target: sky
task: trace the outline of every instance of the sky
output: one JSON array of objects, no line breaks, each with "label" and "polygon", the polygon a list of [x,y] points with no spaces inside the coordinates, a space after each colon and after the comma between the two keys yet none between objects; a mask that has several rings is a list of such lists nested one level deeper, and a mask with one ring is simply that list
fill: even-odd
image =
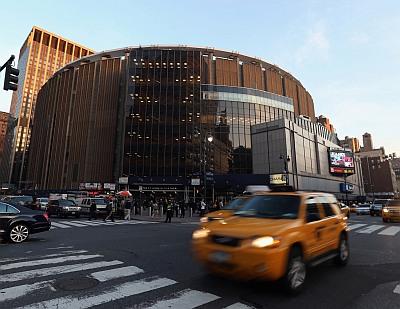
[{"label": "sky", "polygon": [[[0,63],[4,63],[12,53],[17,57],[21,46],[33,25],[38,26],[95,50],[99,51],[129,46],[156,44],[176,44],[212,47],[236,51],[251,56],[257,56],[288,71],[297,78],[312,95],[317,116],[321,114],[329,117],[340,138],[347,136],[357,137],[362,141],[362,133],[372,133],[374,147],[384,146],[387,153],[395,152],[400,156],[400,143],[395,126],[400,115],[400,1],[363,1],[265,0],[211,0],[193,1],[187,0],[115,1],[89,0],[82,1],[19,0],[10,4],[6,14],[3,10],[0,34]],[[10,111],[11,91],[6,92],[0,88],[0,111]],[[0,85],[3,86],[4,70],[0,75]]]}]

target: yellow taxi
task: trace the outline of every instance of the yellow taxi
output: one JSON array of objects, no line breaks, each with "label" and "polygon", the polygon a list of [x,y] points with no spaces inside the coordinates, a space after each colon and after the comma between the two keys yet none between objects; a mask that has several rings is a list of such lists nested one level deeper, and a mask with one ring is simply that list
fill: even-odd
[{"label": "yellow taxi", "polygon": [[350,214],[351,212],[350,207],[343,203],[339,203],[339,207],[340,207],[342,213],[348,218],[350,218]]},{"label": "yellow taxi", "polygon": [[234,215],[234,213],[242,208],[246,201],[252,197],[252,195],[261,194],[269,192],[270,190],[268,186],[258,185],[253,185],[251,186],[247,186],[244,192],[245,195],[239,196],[235,198],[229,203],[221,209],[209,213],[200,219],[200,223],[201,227],[206,227],[210,222],[218,220],[222,220]]},{"label": "yellow taxi", "polygon": [[346,265],[349,258],[349,251],[347,227],[347,219],[341,212],[336,199],[333,195],[321,193],[293,192],[271,192],[266,194],[254,196],[245,203],[244,207],[233,216],[223,220],[214,221],[206,227],[194,231],[192,237],[192,248],[195,258],[210,272],[242,280],[258,279],[269,280],[276,280],[281,279],[288,291],[295,293],[299,292],[305,284],[307,265],[315,265],[333,258],[337,265]]},{"label": "yellow taxi", "polygon": [[382,218],[383,222],[400,221],[400,200],[389,200],[387,205],[383,207],[382,212]]},{"label": "yellow taxi", "polygon": [[218,220],[222,220],[227,218],[233,215],[235,211],[238,211],[251,196],[249,195],[245,195],[238,197],[234,198],[231,202],[221,209],[216,211],[211,212],[205,215],[204,217],[200,218],[200,222],[202,227],[206,227],[210,222]]}]

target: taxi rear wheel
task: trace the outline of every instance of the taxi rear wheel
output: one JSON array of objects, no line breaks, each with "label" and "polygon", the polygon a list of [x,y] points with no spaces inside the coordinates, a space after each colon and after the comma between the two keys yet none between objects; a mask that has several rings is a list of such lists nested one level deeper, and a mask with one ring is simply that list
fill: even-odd
[{"label": "taxi rear wheel", "polygon": [[339,244],[339,246],[337,250],[337,256],[336,256],[334,261],[336,265],[343,266],[347,265],[350,253],[349,250],[348,240],[346,236],[343,234],[341,234]]},{"label": "taxi rear wheel", "polygon": [[300,292],[304,285],[306,277],[306,265],[303,259],[302,253],[300,247],[293,247],[289,253],[287,269],[283,282],[286,290],[292,294],[296,294]]}]

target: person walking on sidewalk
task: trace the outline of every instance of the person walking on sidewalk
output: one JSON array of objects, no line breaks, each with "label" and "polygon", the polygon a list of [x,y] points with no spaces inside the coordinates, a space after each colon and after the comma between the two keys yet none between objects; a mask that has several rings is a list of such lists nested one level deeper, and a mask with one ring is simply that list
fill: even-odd
[{"label": "person walking on sidewalk", "polygon": [[91,222],[92,218],[96,220],[97,219],[96,212],[96,205],[94,201],[93,200],[90,206],[89,220],[90,220]]},{"label": "person walking on sidewalk", "polygon": [[186,203],[185,203],[182,201],[181,200],[180,207],[180,218],[185,218],[185,213]]},{"label": "person walking on sidewalk", "polygon": [[200,204],[200,215],[202,218],[205,214],[206,208],[206,204],[203,198]]},{"label": "person walking on sidewalk", "polygon": [[153,210],[152,217],[159,216],[159,205],[155,199],[152,204]]},{"label": "person walking on sidewalk", "polygon": [[168,201],[167,203],[166,214],[166,218],[165,223],[171,223],[171,221],[173,214],[173,206],[172,201]]},{"label": "person walking on sidewalk", "polygon": [[132,203],[130,198],[129,198],[125,201],[124,205],[125,204],[124,206],[125,210],[125,215],[124,219],[130,221],[131,219],[131,213]]},{"label": "person walking on sidewalk", "polygon": [[108,216],[107,214],[106,218],[102,221],[106,222],[109,219],[111,219],[112,222],[115,222],[113,214],[113,210],[112,203],[107,203],[106,209],[107,211]]}]

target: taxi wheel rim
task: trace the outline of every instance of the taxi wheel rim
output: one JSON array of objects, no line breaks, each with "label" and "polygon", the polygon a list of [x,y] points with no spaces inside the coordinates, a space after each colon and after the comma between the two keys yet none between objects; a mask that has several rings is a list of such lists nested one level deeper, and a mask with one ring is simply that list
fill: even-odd
[{"label": "taxi wheel rim", "polygon": [[348,260],[347,259],[349,255],[347,244],[347,241],[344,239],[342,239],[340,245],[340,257],[342,261]]},{"label": "taxi wheel rim", "polygon": [[291,266],[288,273],[289,275],[289,281],[292,288],[295,289],[302,285],[304,283],[306,272],[305,266],[303,262],[301,257],[297,257],[292,260]]},{"label": "taxi wheel rim", "polygon": [[22,242],[27,239],[29,233],[28,228],[24,225],[18,225],[14,227],[13,227],[10,233],[10,237],[13,242],[18,243]]}]

